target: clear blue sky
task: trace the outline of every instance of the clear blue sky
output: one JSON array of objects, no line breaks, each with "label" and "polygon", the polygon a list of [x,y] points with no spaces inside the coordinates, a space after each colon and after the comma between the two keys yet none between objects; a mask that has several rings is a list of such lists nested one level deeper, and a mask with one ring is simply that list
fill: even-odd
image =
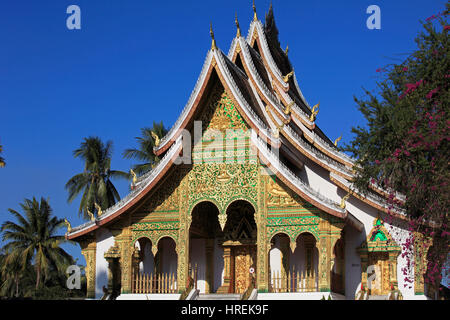
[{"label": "clear blue sky", "polygon": [[[28,1],[17,0],[0,2],[0,142],[8,166],[0,170],[0,224],[9,217],[8,208],[18,209],[24,198],[48,197],[57,217],[67,217],[74,227],[82,223],[77,214],[79,199],[69,206],[64,186],[68,179],[83,170],[83,163],[71,155],[85,137],[93,135],[114,141],[113,169],[128,171],[132,162],[121,157],[124,148],[136,146],[134,137],[139,135],[141,128],[161,120],[170,128],[187,101],[199,74],[210,43],[209,24],[212,20],[217,44],[226,54],[236,32],[234,18],[237,11],[242,31],[246,34],[253,15],[250,0],[206,1],[105,1],[80,0]],[[364,123],[353,101],[353,95],[362,96],[362,86],[372,90],[380,76],[376,69],[400,59],[415,49],[414,39],[421,27],[419,21],[444,10],[445,0],[295,1],[273,0],[274,11],[282,46],[289,45],[289,55],[304,95],[310,104],[321,102],[317,123],[332,140],[342,134],[344,143],[351,139],[350,127]],[[81,30],[67,30],[66,25],[66,7],[76,3],[81,9]],[[381,8],[381,30],[366,29],[366,8],[373,3]],[[256,0],[258,16],[262,21],[269,7],[270,0]],[[84,265],[79,246],[67,246],[68,251]],[[117,187],[122,197],[128,192],[128,182],[116,182]]]}]

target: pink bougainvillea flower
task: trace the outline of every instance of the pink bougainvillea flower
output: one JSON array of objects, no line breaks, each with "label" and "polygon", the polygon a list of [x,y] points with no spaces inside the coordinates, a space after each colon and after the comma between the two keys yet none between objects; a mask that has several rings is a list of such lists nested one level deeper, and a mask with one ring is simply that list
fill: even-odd
[{"label": "pink bougainvillea flower", "polygon": [[434,94],[439,90],[439,86],[438,88],[436,88],[432,90],[428,93],[426,97],[427,99],[431,99]]}]

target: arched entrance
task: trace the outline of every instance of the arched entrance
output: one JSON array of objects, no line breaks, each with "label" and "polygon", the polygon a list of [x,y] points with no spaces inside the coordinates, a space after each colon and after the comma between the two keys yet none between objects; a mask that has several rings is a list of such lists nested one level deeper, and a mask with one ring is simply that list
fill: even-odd
[{"label": "arched entrance", "polygon": [[[252,282],[250,281],[256,281],[256,275],[257,229],[254,217],[255,210],[251,203],[244,200],[238,200],[233,202],[227,207],[226,214],[227,218],[223,233],[223,238],[220,242],[224,251],[225,273],[223,286],[217,291],[220,293],[244,293]],[[253,268],[253,273],[249,272]]]},{"label": "arched entrance", "polygon": [[276,234],[271,240],[271,249],[269,254],[270,258],[270,292],[313,292],[318,291],[318,260],[319,256],[316,244],[316,239],[311,233],[305,232],[299,235],[296,239],[294,251],[292,253],[292,246],[290,237],[283,233]]},{"label": "arched entrance", "polygon": [[205,201],[196,205],[192,211],[192,220],[189,235],[189,266],[190,274],[195,282],[195,286],[202,293],[214,293],[222,285],[224,264],[223,255],[223,250],[219,243],[219,239],[223,239],[223,233],[220,227],[218,218],[219,212],[217,207],[213,202]]},{"label": "arched entrance", "polygon": [[145,236],[135,241],[134,245],[133,262],[132,292],[149,294],[154,293],[173,293],[177,292],[177,263],[176,242],[170,237],[163,237],[153,242]]}]

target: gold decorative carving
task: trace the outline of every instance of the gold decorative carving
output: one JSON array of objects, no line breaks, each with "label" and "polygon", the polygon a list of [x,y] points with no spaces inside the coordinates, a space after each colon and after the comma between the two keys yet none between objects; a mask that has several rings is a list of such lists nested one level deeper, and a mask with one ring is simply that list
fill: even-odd
[{"label": "gold decorative carving", "polygon": [[100,206],[95,202],[94,205],[97,210],[97,216],[100,217],[103,213],[103,212]]},{"label": "gold decorative carving", "polygon": [[320,102],[314,106],[313,107],[311,110],[311,114],[310,119],[311,122],[314,122],[316,118],[319,111]]},{"label": "gold decorative carving", "polygon": [[218,217],[220,226],[222,230],[223,231],[225,227],[227,219],[227,214],[219,214]]},{"label": "gold decorative carving", "polygon": [[340,136],[334,141],[334,145],[337,146],[339,141],[342,139],[342,135]]},{"label": "gold decorative carving", "polygon": [[340,208],[345,209],[346,207],[346,202],[350,196],[351,195],[350,192],[346,194],[341,200],[340,204]]},{"label": "gold decorative carving", "polygon": [[130,168],[130,173],[132,176],[132,184],[135,185],[137,181],[137,176],[135,172],[131,169]]},{"label": "gold decorative carving", "polygon": [[214,33],[212,27],[212,21],[210,24],[210,35],[212,39],[211,50],[213,50],[217,49],[216,42],[214,37]]},{"label": "gold decorative carving", "polygon": [[293,70],[285,76],[284,75],[283,80],[286,84],[292,76],[293,76],[294,72]]},{"label": "gold decorative carving", "polygon": [[90,218],[91,223],[92,222],[95,222],[95,217],[93,213],[88,209],[90,208],[86,208],[87,213]]},{"label": "gold decorative carving", "polygon": [[158,136],[155,132],[151,131],[151,136],[153,137],[155,146],[158,147],[160,144],[160,140]]},{"label": "gold decorative carving", "polygon": [[67,233],[70,233],[72,230],[71,224],[69,222],[65,217],[64,222],[67,227]]}]

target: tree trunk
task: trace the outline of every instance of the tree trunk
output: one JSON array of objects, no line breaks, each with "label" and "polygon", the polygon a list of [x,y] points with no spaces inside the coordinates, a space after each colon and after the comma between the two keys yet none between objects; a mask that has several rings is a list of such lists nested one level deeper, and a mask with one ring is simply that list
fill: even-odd
[{"label": "tree trunk", "polygon": [[36,281],[36,285],[35,289],[37,290],[39,286],[40,282],[40,278],[41,268],[39,262],[37,265],[37,272]]},{"label": "tree trunk", "polygon": [[19,285],[19,278],[17,273],[15,276],[15,282],[16,288],[15,293],[16,299],[19,295],[19,291],[18,293]]}]

